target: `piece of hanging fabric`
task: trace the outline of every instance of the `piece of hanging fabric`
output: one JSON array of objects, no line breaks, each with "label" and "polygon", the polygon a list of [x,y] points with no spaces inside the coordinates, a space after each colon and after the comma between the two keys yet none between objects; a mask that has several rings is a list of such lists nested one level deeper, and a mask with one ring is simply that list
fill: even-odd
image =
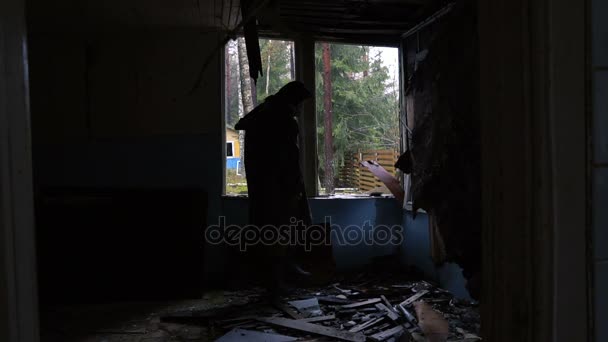
[{"label": "piece of hanging fabric", "polygon": [[[412,128],[411,147],[399,159],[396,165],[400,170],[411,175],[412,215],[415,219],[417,209],[424,209],[429,216],[431,248],[432,259],[439,264],[445,261],[458,263],[466,279],[479,279],[481,270],[481,192],[480,115],[475,95],[477,88],[477,48],[475,40],[465,38],[474,36],[475,11],[467,7],[457,9],[434,24],[433,32],[428,32],[420,42],[427,52],[423,59],[419,52],[415,61],[416,67],[410,78],[406,93],[415,122],[408,122]],[[480,289],[469,287],[472,297],[478,298]]]},{"label": "piece of hanging fabric", "polygon": [[243,20],[249,20],[243,25],[243,30],[246,46],[249,65],[250,76],[254,81],[256,85],[258,77],[263,75],[261,54],[260,49],[257,28],[257,18],[254,16],[250,17],[254,2],[253,0],[241,0],[241,13]]}]

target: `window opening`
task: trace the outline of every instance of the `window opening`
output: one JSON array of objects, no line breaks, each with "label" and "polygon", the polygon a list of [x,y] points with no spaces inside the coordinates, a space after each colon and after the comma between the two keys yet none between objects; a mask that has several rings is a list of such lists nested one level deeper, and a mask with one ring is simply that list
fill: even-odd
[{"label": "window opening", "polygon": [[[226,195],[242,195],[247,194],[246,171],[243,161],[244,157],[244,132],[234,130],[234,126],[239,119],[250,111],[259,103],[263,102],[266,97],[275,93],[285,84],[295,79],[295,67],[294,42],[285,40],[265,39],[259,39],[264,71],[264,75],[258,78],[256,85],[249,75],[248,62],[244,38],[240,37],[227,43],[225,47],[225,87],[224,91],[225,101],[226,145]],[[230,155],[230,142],[232,142],[232,155]]]},{"label": "window opening", "polygon": [[359,194],[377,192],[390,193],[378,178],[365,168],[360,165],[361,161],[373,160],[385,168],[390,174],[398,175],[394,165],[400,153],[401,139],[399,125],[399,84],[398,49],[373,46],[339,44],[320,42],[315,45],[317,135],[319,194]]}]

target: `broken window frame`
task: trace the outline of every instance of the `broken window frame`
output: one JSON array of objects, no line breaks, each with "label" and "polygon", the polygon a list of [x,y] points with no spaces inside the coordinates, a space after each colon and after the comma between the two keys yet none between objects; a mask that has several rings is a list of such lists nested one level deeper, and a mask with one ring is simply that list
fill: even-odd
[{"label": "broken window frame", "polygon": [[[407,64],[407,37],[402,37],[399,46],[399,71],[401,79],[400,86],[400,119],[401,145],[402,153],[410,149],[412,136],[411,135],[411,125],[408,119],[408,109],[407,105],[408,101],[408,97],[406,93],[409,80]],[[411,175],[402,173],[402,185],[405,193],[404,202],[404,209],[412,211],[412,205],[411,180]]]},{"label": "broken window frame", "polygon": [[[416,64],[419,62],[417,56],[427,50],[433,30],[433,23],[442,16],[450,12],[453,6],[448,5],[433,16],[418,25],[402,35],[399,46],[400,56],[400,71],[402,79],[401,86],[403,87],[401,91],[401,121],[400,119],[402,134],[402,152],[409,150],[412,146],[412,133],[414,126],[416,114],[414,110],[414,96],[409,91],[410,78],[416,68]],[[411,175],[403,174],[403,187],[405,192],[404,209],[411,211],[413,210],[413,201],[411,189]],[[415,51],[414,58],[407,54],[411,52],[409,49]],[[420,207],[417,211],[424,212]],[[409,107],[412,111],[408,112]],[[411,48],[412,44],[415,47]]]}]

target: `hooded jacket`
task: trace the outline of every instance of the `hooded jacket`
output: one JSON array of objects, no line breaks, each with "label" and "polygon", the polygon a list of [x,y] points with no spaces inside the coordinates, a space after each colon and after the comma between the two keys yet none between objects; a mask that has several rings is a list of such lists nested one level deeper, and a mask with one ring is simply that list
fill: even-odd
[{"label": "hooded jacket", "polygon": [[244,117],[235,125],[235,129],[245,131],[244,162],[248,187],[250,223],[260,226],[270,224],[277,225],[290,224],[292,218],[310,225],[311,218],[299,163],[298,132],[298,124],[294,117],[295,108],[284,96],[272,95]]}]

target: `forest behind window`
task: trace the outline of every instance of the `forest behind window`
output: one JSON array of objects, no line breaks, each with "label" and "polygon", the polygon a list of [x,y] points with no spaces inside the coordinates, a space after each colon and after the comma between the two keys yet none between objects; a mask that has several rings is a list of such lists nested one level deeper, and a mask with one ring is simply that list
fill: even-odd
[{"label": "forest behind window", "polygon": [[365,168],[360,165],[361,161],[374,160],[390,172],[396,174],[394,166],[400,150],[398,53],[396,48],[388,48],[368,46],[323,43],[316,43],[315,55],[316,61],[316,97],[318,156],[319,194],[328,194],[351,193],[355,194],[375,192],[389,193],[379,180]]},{"label": "forest behind window", "polygon": [[[318,175],[317,182],[320,194],[358,194],[375,192],[388,193],[379,180],[358,163],[362,161],[373,160],[395,175],[394,164],[400,151],[398,54],[396,48],[338,44],[320,42],[315,45],[316,95]],[[232,195],[247,194],[245,166],[243,162],[244,150],[244,132],[233,130],[236,122],[270,95],[274,94],[285,84],[295,79],[294,42],[283,40],[260,39],[263,75],[258,78],[257,86],[249,76],[248,63],[244,39],[241,37],[228,43],[225,48],[225,102],[226,142],[232,142],[232,153],[226,154],[226,194]]]},{"label": "forest behind window", "polygon": [[249,76],[248,61],[244,38],[240,37],[228,43],[225,48],[225,103],[226,141],[234,141],[234,151],[233,156],[226,156],[226,194],[233,195],[247,194],[246,178],[243,160],[244,152],[244,133],[240,131],[235,131],[234,126],[242,116],[248,113],[268,96],[274,94],[285,84],[295,79],[294,43],[292,41],[264,39],[259,39],[263,69],[263,75],[257,79],[257,86]]}]

